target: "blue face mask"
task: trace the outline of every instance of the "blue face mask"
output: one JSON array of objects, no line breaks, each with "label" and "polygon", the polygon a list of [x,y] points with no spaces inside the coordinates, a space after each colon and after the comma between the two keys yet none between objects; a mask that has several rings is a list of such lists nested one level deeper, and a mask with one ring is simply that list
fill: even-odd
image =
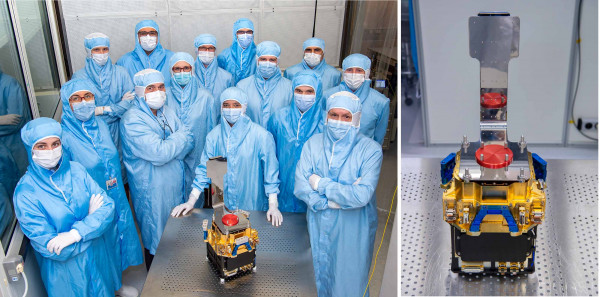
[{"label": "blue face mask", "polygon": [[183,72],[175,73],[173,75],[175,82],[181,86],[184,86],[188,84],[192,77],[192,76],[191,72],[185,72],[181,71]]},{"label": "blue face mask", "polygon": [[258,61],[257,73],[266,79],[267,79],[273,76],[278,69],[277,64],[269,61],[260,61],[259,63]]},{"label": "blue face mask", "polygon": [[89,120],[94,114],[96,105],[95,104],[95,100],[87,101],[83,100],[82,102],[78,103],[73,103],[72,105],[72,109],[74,114],[77,119],[83,122],[85,122]]},{"label": "blue face mask", "polygon": [[244,33],[246,34],[241,34],[237,35],[238,42],[241,47],[245,49],[246,48],[253,42],[253,34],[248,34]]},{"label": "blue face mask", "polygon": [[350,122],[341,121],[337,120],[327,119],[327,128],[329,135],[331,135],[335,141],[339,140],[345,136],[350,129],[352,123]]},{"label": "blue face mask", "polygon": [[242,108],[222,108],[222,114],[225,118],[230,124],[235,124],[242,114]]},{"label": "blue face mask", "polygon": [[294,93],[294,97],[295,103],[298,109],[303,113],[305,112],[315,103],[316,95],[310,95],[298,94]]}]

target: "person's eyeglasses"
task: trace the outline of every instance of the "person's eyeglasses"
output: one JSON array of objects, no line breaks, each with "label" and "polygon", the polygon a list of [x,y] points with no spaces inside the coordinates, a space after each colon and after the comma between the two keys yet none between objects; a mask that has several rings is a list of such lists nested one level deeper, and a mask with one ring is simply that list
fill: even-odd
[{"label": "person's eyeglasses", "polygon": [[81,102],[82,100],[89,101],[93,99],[94,99],[94,95],[91,93],[87,93],[83,96],[74,95],[69,98],[69,101],[74,102]]},{"label": "person's eyeglasses", "polygon": [[172,71],[178,73],[182,71],[187,72],[191,72],[192,68],[191,66],[185,66],[183,67],[175,67],[171,70],[174,70]]},{"label": "person's eyeglasses", "polygon": [[149,35],[154,37],[158,36],[158,32],[156,31],[139,31],[138,34],[138,36],[144,36]]}]

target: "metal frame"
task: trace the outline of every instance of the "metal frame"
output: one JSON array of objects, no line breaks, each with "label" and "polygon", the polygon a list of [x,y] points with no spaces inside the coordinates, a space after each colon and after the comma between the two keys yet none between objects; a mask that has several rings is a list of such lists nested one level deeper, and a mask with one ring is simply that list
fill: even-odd
[{"label": "metal frame", "polygon": [[413,0],[413,14],[415,30],[415,36],[417,52],[418,59],[419,75],[419,83],[421,92],[422,114],[422,118],[424,145],[426,147],[430,146],[430,139],[428,122],[427,117],[427,95],[425,79],[425,70],[423,58],[422,43],[420,23],[419,2],[418,0]]},{"label": "metal frame", "polygon": [[57,20],[57,16],[55,8],[52,0],[45,0],[46,9],[47,11],[49,24],[53,47],[56,64],[59,76],[59,79],[61,86],[67,81],[67,73],[65,65],[65,60],[63,54],[62,46],[60,40],[60,33]]},{"label": "metal frame", "polygon": [[33,82],[27,57],[24,39],[22,33],[22,31],[16,5],[16,0],[8,0],[7,2],[8,6],[16,42],[25,84],[25,87],[29,98],[29,102],[33,118],[39,118],[40,116],[39,111],[37,106],[37,102],[35,94],[33,87]]}]

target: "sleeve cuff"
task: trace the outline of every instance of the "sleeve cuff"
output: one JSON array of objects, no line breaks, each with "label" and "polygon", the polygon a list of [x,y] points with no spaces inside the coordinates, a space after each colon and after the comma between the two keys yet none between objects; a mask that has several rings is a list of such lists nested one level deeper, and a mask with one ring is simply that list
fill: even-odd
[{"label": "sleeve cuff", "polygon": [[317,190],[320,195],[325,195],[325,191],[327,186],[331,181],[331,179],[329,178],[321,178],[318,184]]}]

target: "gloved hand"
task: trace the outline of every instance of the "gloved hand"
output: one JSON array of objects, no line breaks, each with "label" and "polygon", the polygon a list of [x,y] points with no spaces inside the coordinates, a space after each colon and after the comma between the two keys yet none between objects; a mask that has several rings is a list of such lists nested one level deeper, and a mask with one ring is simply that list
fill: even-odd
[{"label": "gloved hand", "polygon": [[273,226],[279,226],[283,223],[283,218],[281,213],[278,209],[277,193],[272,193],[270,194],[269,195],[269,208],[266,215],[267,216],[267,220],[271,222]]},{"label": "gloved hand", "polygon": [[126,92],[122,97],[121,100],[133,100],[135,98],[135,94],[131,91]]},{"label": "gloved hand", "polygon": [[88,215],[90,215],[98,209],[103,205],[103,196],[100,195],[102,194],[93,194],[90,199]]},{"label": "gloved hand", "polygon": [[339,209],[341,208],[340,205],[335,202],[334,202],[330,200],[328,200],[328,207],[332,209]]},{"label": "gloved hand", "polygon": [[21,121],[21,115],[15,114],[8,114],[0,116],[0,125],[18,125]]},{"label": "gloved hand", "polygon": [[317,191],[319,182],[321,179],[321,177],[315,174],[312,174],[309,178],[309,183],[312,189],[316,191]]},{"label": "gloved hand", "polygon": [[105,114],[106,113],[112,112],[112,108],[111,110],[110,106],[97,106],[95,109],[95,114],[96,116]]},{"label": "gloved hand", "polygon": [[66,247],[72,244],[81,240],[81,236],[76,229],[72,229],[68,232],[60,233],[55,237],[49,241],[47,245],[47,249],[50,253],[54,253],[60,255],[61,251]]},{"label": "gloved hand", "polygon": [[171,216],[176,217],[187,214],[187,213],[193,209],[195,204],[199,197],[201,192],[197,189],[196,188],[192,188],[192,190],[188,199],[188,201],[177,206],[172,210]]}]

